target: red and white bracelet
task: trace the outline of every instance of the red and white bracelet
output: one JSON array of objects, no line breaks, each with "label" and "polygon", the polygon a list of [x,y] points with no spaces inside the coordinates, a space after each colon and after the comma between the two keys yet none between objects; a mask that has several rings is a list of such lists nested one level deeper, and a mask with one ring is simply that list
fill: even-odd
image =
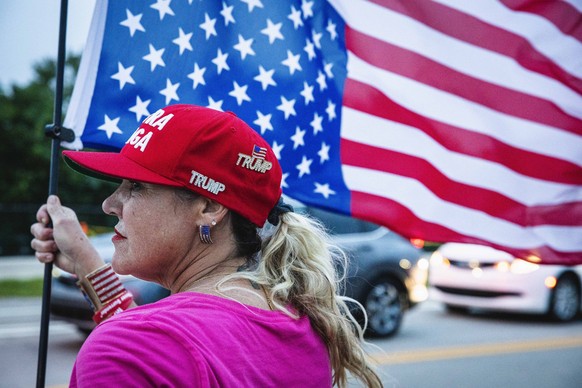
[{"label": "red and white bracelet", "polygon": [[110,301],[101,309],[95,312],[93,316],[93,321],[98,324],[112,316],[127,310],[132,303],[133,299],[131,292],[126,291],[114,299]]},{"label": "red and white bracelet", "polygon": [[77,283],[86,298],[95,312],[93,319],[97,324],[105,319],[126,309],[131,305],[133,298],[131,294],[125,289],[118,276],[112,269],[110,264],[106,264],[80,279]]}]

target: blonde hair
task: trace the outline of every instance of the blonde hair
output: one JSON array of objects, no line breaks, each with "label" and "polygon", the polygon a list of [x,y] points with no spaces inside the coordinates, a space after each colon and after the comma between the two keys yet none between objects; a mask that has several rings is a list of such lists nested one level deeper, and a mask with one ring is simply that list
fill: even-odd
[{"label": "blonde hair", "polygon": [[357,322],[346,303],[350,298],[339,295],[339,288],[344,276],[338,276],[337,267],[346,268],[347,258],[341,249],[333,245],[324,227],[314,219],[297,213],[285,213],[280,216],[280,222],[273,229],[273,233],[264,239],[260,252],[260,258],[253,268],[233,274],[231,278],[245,278],[259,285],[265,289],[275,308],[291,316],[297,316],[285,306],[290,303],[298,314],[308,316],[313,327],[323,340],[328,348],[333,372],[333,384],[340,387],[347,386],[349,373],[370,387],[382,387],[381,380],[368,362],[363,346],[363,330]]}]

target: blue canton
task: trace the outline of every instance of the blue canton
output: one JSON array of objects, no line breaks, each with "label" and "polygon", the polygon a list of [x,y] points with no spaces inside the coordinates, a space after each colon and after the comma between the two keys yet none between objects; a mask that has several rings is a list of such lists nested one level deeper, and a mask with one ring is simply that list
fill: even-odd
[{"label": "blue canton", "polygon": [[82,140],[86,148],[120,149],[142,120],[162,106],[178,103],[193,103],[235,113],[252,126],[270,143],[282,166],[284,174],[282,185],[285,194],[307,203],[349,214],[350,195],[341,176],[340,143],[341,104],[346,71],[346,56],[344,40],[344,21],[326,1],[242,0],[238,1],[160,0],[153,2],[116,0],[109,2],[95,88]]}]

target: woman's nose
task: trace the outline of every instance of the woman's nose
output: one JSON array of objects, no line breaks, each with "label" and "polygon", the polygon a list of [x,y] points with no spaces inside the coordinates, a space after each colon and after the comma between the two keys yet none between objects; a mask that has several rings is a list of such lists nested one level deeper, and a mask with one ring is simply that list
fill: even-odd
[{"label": "woman's nose", "polygon": [[121,215],[121,203],[118,198],[119,198],[119,186],[112,194],[103,201],[102,205],[102,209],[105,214],[118,216],[119,218]]}]

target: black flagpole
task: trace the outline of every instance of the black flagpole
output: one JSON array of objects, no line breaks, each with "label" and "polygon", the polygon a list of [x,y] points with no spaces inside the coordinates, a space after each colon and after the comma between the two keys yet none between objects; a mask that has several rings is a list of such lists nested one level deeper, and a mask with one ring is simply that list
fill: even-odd
[{"label": "black flagpole", "polygon": [[[57,66],[53,121],[53,124],[45,126],[45,133],[52,138],[49,183],[48,195],[57,194],[58,175],[60,151],[60,143],[62,140],[71,141],[75,138],[71,131],[62,127],[62,117],[63,91],[65,60],[66,38],[66,32],[68,0],[61,0],[59,32]],[[37,372],[37,380],[36,387],[41,388],[45,386],[46,368],[50,314],[49,303],[50,305],[52,273],[53,263],[46,263],[44,270],[41,320]]]}]

